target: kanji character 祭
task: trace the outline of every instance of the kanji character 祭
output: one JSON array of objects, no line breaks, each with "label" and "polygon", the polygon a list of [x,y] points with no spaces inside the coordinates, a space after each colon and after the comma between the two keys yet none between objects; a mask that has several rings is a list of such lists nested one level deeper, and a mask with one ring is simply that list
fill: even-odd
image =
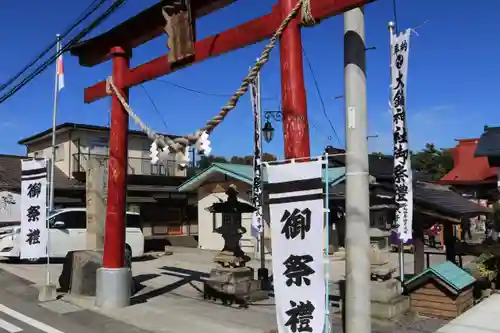
[{"label": "kanji character \u796d", "polygon": [[30,206],[27,210],[27,212],[28,222],[34,222],[39,220],[40,212],[40,206],[38,205],[33,205],[35,206]]},{"label": "kanji character \u796d", "polygon": [[286,282],[287,286],[291,286],[293,284],[300,287],[303,281],[306,285],[310,285],[310,280],[308,276],[316,272],[307,264],[314,261],[312,255],[290,255],[288,259],[283,263],[286,268],[284,275],[288,278]]},{"label": "kanji character \u796d", "polygon": [[285,324],[285,326],[289,326],[291,331],[294,333],[299,332],[312,332],[313,330],[310,325],[310,321],[314,318],[313,315],[315,308],[313,304],[309,301],[305,302],[301,301],[297,303],[293,301],[290,301],[291,308],[285,312],[289,317],[288,321]]}]

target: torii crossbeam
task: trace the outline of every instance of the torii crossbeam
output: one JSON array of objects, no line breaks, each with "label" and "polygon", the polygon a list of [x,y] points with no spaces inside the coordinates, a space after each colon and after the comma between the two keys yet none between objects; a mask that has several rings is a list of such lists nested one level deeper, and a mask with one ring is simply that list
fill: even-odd
[{"label": "torii crossbeam", "polygon": [[[272,36],[285,18],[297,4],[298,0],[277,0],[270,13],[205,39],[196,41],[183,40],[178,50],[170,51],[179,53],[176,58],[181,58],[182,62],[171,63],[168,53],[132,69],[129,66],[133,49],[165,33],[165,18],[162,12],[164,6],[176,6],[184,4],[186,0],[163,0],[103,34],[81,43],[72,48],[71,53],[79,58],[80,65],[90,67],[97,65],[111,59],[113,63],[113,82],[127,100],[129,88],[170,73],[192,64],[233,51],[264,40]],[[112,100],[108,189],[108,199],[103,267],[110,272],[105,283],[119,283],[120,269],[124,267],[125,225],[127,161],[127,146],[128,116],[116,95],[112,95]],[[298,158],[310,156],[310,148],[306,98],[304,83],[300,18],[296,18],[287,27],[280,40],[281,80],[285,158]],[[175,21],[180,23],[183,36],[194,35],[194,28],[185,24],[190,19],[190,24],[200,17],[208,14],[232,3],[237,0],[189,0],[187,14]],[[317,22],[356,7],[360,7],[375,0],[310,0],[312,15]],[[85,89],[84,102],[89,103],[107,96],[106,82],[102,81]],[[183,53],[182,48],[190,50],[192,58]],[[120,300],[109,301],[119,307]]]}]

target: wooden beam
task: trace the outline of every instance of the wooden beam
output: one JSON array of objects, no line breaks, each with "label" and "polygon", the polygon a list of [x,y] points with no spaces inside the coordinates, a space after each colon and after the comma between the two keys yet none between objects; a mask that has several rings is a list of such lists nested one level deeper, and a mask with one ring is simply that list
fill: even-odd
[{"label": "wooden beam", "polygon": [[[162,14],[162,7],[170,2],[169,0],[163,0],[126,21],[114,27],[108,31],[100,35],[77,44],[71,48],[71,54],[78,57],[81,66],[92,67],[110,59],[111,54],[108,51],[115,46],[120,46],[128,49],[132,49],[164,34],[165,20]],[[233,3],[237,0],[191,0],[191,7],[193,15],[193,20],[207,15]]]},{"label": "wooden beam", "polygon": [[[278,7],[274,6],[272,12],[261,17],[245,23],[223,32],[204,39],[195,43],[195,54],[193,62],[184,66],[200,62],[262,41],[270,37],[277,29],[282,22],[282,18]],[[124,80],[127,87],[131,87],[157,78],[168,74],[183,67],[172,68],[166,59],[169,55],[163,55],[131,70]],[[329,17],[342,13],[349,9],[361,6],[374,1],[375,0],[311,0],[311,5],[313,16],[318,22]],[[104,80],[94,85],[85,89],[84,98],[85,103],[90,103],[107,96]]]},{"label": "wooden beam", "polygon": [[449,216],[447,216],[428,210],[422,209],[418,207],[415,207],[417,211],[421,213],[422,214],[434,217],[440,219],[445,220],[451,222],[455,224],[461,224],[461,220],[462,219]]}]

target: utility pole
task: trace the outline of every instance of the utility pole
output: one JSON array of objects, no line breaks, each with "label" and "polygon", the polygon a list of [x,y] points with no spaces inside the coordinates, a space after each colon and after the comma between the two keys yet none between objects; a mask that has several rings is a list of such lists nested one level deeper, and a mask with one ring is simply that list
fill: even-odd
[{"label": "utility pole", "polygon": [[344,320],[346,333],[371,333],[370,292],[370,269],[369,206],[369,189],[367,123],[365,45],[364,11],[362,7],[345,12],[344,17],[344,75],[346,119],[346,258],[346,289],[345,316]]}]

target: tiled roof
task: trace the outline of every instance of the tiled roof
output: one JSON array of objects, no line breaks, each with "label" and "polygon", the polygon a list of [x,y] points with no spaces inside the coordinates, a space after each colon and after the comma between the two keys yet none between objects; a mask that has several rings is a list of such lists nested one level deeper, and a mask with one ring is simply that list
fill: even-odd
[{"label": "tiled roof", "polygon": [[483,213],[487,214],[492,212],[490,208],[480,206],[480,205],[470,201],[459,194],[442,185],[423,182],[416,182],[414,190],[414,198],[417,203],[419,202],[443,212],[461,217],[466,214],[478,214]]},{"label": "tiled roof", "polygon": [[497,174],[496,168],[490,167],[487,157],[479,157],[476,153],[477,149],[479,149],[478,143],[478,139],[460,139],[456,147],[451,149],[452,155],[453,155],[454,165],[453,169],[439,181],[443,184],[451,184],[463,182],[480,182],[488,180],[496,180]]},{"label": "tiled roof", "polygon": [[500,157],[500,127],[485,127],[485,132],[481,136],[477,145],[475,152],[475,157],[489,157],[487,156],[496,157]]},{"label": "tiled roof", "polygon": [[432,265],[420,274],[405,282],[405,284],[409,292],[416,289],[424,282],[432,278],[433,278],[446,285],[455,293],[458,293],[474,284],[476,280],[474,277],[456,265],[449,261],[445,261],[440,263]]},{"label": "tiled roof", "polygon": [[[189,192],[201,186],[209,177],[215,173],[221,173],[246,183],[251,184],[253,180],[253,167],[250,165],[246,165],[226,163],[213,163],[212,165],[189,179],[179,186],[179,192]],[[345,173],[345,168],[341,167],[328,169],[328,181],[332,186],[343,180]],[[265,171],[263,177],[265,182],[266,180]]]},{"label": "tiled roof", "polygon": [[[59,132],[67,130],[77,129],[91,131],[97,131],[105,133],[109,133],[110,129],[109,127],[94,125],[86,124],[72,123],[66,122],[56,126],[56,132]],[[17,143],[22,144],[28,144],[45,137],[48,137],[52,132],[52,127],[43,131],[22,139]],[[148,137],[144,132],[136,130],[129,130],[128,133],[130,135],[134,135]],[[168,136],[174,138],[178,136],[167,134],[160,134],[164,136]]]},{"label": "tiled roof", "polygon": [[[389,155],[382,156],[374,154],[369,154],[369,174],[374,177],[378,180],[388,180],[393,178],[393,174],[394,162],[393,157]],[[345,155],[337,155],[333,156],[330,156],[329,159],[330,166],[345,166],[346,162],[345,159]],[[422,173],[416,170],[413,170],[413,180],[427,181],[431,180],[429,176]]]},{"label": "tiled roof", "polygon": [[[459,194],[452,191],[446,186],[424,182],[415,182],[413,189],[414,199],[416,204],[431,208],[436,211],[456,217],[461,217],[467,214],[478,214],[482,213],[486,214],[491,213],[490,209],[479,205],[470,201]],[[377,185],[371,185],[371,191],[376,191],[377,195],[394,196],[392,188],[392,183],[380,183]],[[331,190],[330,195],[331,198],[341,199],[345,198],[345,183],[340,183]]]},{"label": "tiled roof", "polygon": [[[454,216],[461,217],[466,214],[491,213],[490,209],[483,207],[468,200],[457,193],[453,192],[446,186],[419,181],[415,181],[414,186],[414,198],[416,202],[435,209],[436,210]],[[213,165],[187,180],[179,186],[179,191],[184,192],[192,191],[196,189],[209,179],[214,174],[221,173],[244,182],[248,184],[252,184],[253,174],[252,166],[226,163],[214,163]],[[345,167],[337,167],[329,169],[328,175],[331,186],[329,197],[334,198],[341,199],[345,197]],[[391,181],[381,183],[377,186],[371,186],[378,194],[387,195],[393,195],[392,179]],[[372,159],[387,164],[388,158]],[[264,172],[264,181],[266,180]]]},{"label": "tiled roof", "polygon": [[[0,154],[0,188],[5,189],[20,189],[21,175],[21,159],[25,159],[30,157],[23,156],[9,155],[4,155]],[[61,189],[70,189],[83,186],[80,182],[70,179],[56,166],[54,173],[54,177],[56,188]]]}]

